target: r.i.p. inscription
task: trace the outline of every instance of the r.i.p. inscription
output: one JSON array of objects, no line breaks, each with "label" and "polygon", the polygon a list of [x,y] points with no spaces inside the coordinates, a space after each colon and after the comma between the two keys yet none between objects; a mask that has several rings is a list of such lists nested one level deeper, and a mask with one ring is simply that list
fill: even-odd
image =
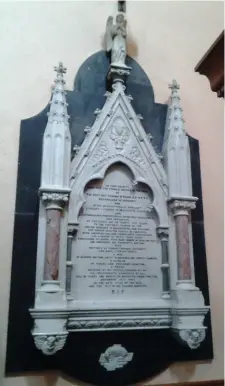
[{"label": "r.i.p. inscription", "polygon": [[94,181],[88,184],[85,194],[86,200],[79,217],[79,229],[73,244],[73,255],[74,279],[72,285],[73,297],[78,300],[99,300],[108,298],[111,300],[120,298],[159,298],[161,285],[160,276],[160,245],[156,235],[156,220],[153,212],[149,212],[148,208],[152,200],[149,189],[140,183],[133,188],[132,177],[124,166],[117,167],[115,166],[110,168],[103,181]]}]

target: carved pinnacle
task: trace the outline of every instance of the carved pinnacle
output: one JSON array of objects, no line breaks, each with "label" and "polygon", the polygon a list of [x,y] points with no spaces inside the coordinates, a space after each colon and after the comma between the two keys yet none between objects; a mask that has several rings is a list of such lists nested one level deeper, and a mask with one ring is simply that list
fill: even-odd
[{"label": "carved pinnacle", "polygon": [[180,87],[175,79],[173,79],[172,84],[169,84],[169,88],[173,91],[175,90],[179,90],[180,88]]},{"label": "carved pinnacle", "polygon": [[85,132],[88,136],[89,132],[90,134],[91,128],[90,126],[86,126],[84,130],[84,134]]},{"label": "carved pinnacle", "polygon": [[162,161],[163,159],[163,155],[160,153],[157,154],[159,160]]},{"label": "carved pinnacle", "polygon": [[147,137],[150,143],[152,141],[153,137],[150,132],[149,134],[148,132]]},{"label": "carved pinnacle", "polygon": [[134,99],[133,98],[131,95],[127,95],[127,98],[130,103],[132,103],[130,102]]},{"label": "carved pinnacle", "polygon": [[95,115],[98,117],[100,115],[101,111],[102,110],[97,108],[94,112],[94,116]]},{"label": "carved pinnacle", "polygon": [[106,98],[110,98],[110,97],[112,93],[108,91],[106,91],[104,95]]},{"label": "carved pinnacle", "polygon": [[80,146],[76,145],[73,147],[73,152],[74,156],[78,154],[80,149]]}]

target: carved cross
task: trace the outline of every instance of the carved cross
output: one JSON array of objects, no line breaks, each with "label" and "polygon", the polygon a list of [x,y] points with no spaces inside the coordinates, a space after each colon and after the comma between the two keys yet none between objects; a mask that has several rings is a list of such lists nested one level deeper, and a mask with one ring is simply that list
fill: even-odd
[{"label": "carved cross", "polygon": [[56,65],[54,68],[55,71],[59,74],[67,73],[66,72],[67,69],[64,67],[62,62],[59,62],[58,68]]},{"label": "carved cross", "polygon": [[173,79],[172,84],[169,84],[169,88],[173,91],[174,90],[179,90],[180,88],[180,87],[175,79]]},{"label": "carved cross", "polygon": [[122,12],[125,13],[126,11],[126,1],[118,1],[118,12]]}]

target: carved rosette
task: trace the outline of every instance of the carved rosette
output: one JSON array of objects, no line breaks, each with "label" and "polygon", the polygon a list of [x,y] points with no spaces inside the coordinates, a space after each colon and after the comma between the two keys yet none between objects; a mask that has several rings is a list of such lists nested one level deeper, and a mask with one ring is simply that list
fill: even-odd
[{"label": "carved rosette", "polygon": [[106,351],[100,355],[99,362],[107,371],[115,371],[116,369],[124,367],[127,363],[131,361],[133,357],[133,353],[128,353],[126,349],[122,346],[120,344],[116,344],[106,349]]},{"label": "carved rosette", "polygon": [[52,334],[48,335],[40,334],[34,335],[34,341],[37,348],[43,352],[43,354],[48,355],[53,355],[64,347],[67,337],[68,333],[66,331],[65,333],[59,334]]},{"label": "carved rosette", "polygon": [[205,328],[200,328],[202,329],[180,329],[182,330],[176,329],[178,330],[174,329],[173,331],[176,336],[180,341],[181,342],[187,345],[192,349],[197,349],[205,338],[206,333]]}]

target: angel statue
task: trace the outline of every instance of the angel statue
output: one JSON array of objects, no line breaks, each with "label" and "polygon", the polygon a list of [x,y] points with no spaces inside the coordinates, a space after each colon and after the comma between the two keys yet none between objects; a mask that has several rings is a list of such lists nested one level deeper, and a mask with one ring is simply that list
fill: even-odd
[{"label": "angel statue", "polygon": [[126,66],[125,64],[126,52],[126,35],[127,37],[126,28],[127,22],[124,18],[124,14],[118,14],[116,18],[116,23],[117,24],[113,25],[113,17],[109,16],[107,21],[106,28],[106,48],[107,52],[111,51],[111,64],[112,64],[120,66]]}]

